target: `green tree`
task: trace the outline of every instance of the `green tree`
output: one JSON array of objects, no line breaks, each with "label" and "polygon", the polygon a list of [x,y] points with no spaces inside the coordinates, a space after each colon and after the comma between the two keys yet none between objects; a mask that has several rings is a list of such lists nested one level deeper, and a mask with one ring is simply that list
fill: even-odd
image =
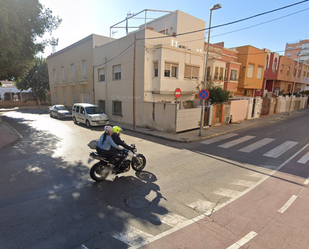
[{"label": "green tree", "polygon": [[47,64],[46,59],[42,58],[36,58],[34,64],[34,65],[26,74],[22,79],[17,81],[16,83],[16,87],[20,90],[24,90],[31,89],[33,94],[35,97],[37,101],[38,105],[41,105],[41,101],[46,100],[47,93],[49,90],[49,81],[48,68]]},{"label": "green tree", "polygon": [[[46,32],[50,33],[60,25],[61,19],[52,15],[52,11],[40,4],[39,0],[0,0],[0,71],[0,79],[16,79],[23,76],[26,71],[32,66],[35,59],[35,55],[39,52],[43,52],[45,47],[49,41],[41,39]],[[40,43],[37,39],[43,40]]]},{"label": "green tree", "polygon": [[208,90],[210,94],[209,99],[211,103],[211,104],[218,103],[222,103],[228,101],[230,93],[229,91],[225,90],[218,86],[214,86],[208,89]]}]

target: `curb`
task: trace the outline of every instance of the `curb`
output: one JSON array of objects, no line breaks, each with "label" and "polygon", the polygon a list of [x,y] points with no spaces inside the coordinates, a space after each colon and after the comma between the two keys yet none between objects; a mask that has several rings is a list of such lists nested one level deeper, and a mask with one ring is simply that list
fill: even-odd
[{"label": "curb", "polygon": [[11,146],[16,143],[21,139],[15,135],[16,137],[17,138],[13,141],[1,147],[0,146],[0,150],[8,147]]}]

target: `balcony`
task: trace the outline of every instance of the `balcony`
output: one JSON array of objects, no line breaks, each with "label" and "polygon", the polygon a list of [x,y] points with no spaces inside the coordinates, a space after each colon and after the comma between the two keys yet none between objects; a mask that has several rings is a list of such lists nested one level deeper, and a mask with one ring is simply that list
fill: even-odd
[{"label": "balcony", "polygon": [[87,75],[80,75],[79,79],[79,83],[82,85],[86,85],[88,83],[87,79]]},{"label": "balcony", "polygon": [[61,80],[60,83],[61,86],[65,86],[66,85],[65,80]]},{"label": "balcony", "polygon": [[71,77],[69,77],[68,82],[70,86],[74,86],[75,84],[75,77],[74,79],[71,75]]},{"label": "balcony", "polygon": [[226,78],[225,77],[216,75],[215,77],[214,75],[214,80],[219,81],[226,81]]}]

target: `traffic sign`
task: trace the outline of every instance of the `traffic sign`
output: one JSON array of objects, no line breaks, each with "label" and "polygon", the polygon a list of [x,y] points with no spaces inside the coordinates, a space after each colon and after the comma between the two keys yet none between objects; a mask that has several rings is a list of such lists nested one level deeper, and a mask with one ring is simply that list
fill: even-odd
[{"label": "traffic sign", "polygon": [[175,97],[175,98],[179,98],[181,95],[181,89],[180,88],[176,88],[174,93]]},{"label": "traffic sign", "polygon": [[200,90],[198,95],[201,100],[205,100],[209,98],[209,94],[210,95],[208,90],[207,89],[204,89]]}]

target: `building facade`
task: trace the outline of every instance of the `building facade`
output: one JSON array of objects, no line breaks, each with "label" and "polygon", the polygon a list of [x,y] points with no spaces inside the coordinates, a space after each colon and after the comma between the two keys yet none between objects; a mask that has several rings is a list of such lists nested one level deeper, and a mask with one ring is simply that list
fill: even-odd
[{"label": "building facade", "polygon": [[[302,40],[295,42],[287,43],[286,46],[285,51],[285,55],[293,60],[297,60],[300,59],[301,62],[308,62],[309,60],[309,39],[304,39],[306,40]],[[299,54],[301,54],[300,58],[299,58]]]},{"label": "building facade", "polygon": [[110,42],[110,38],[93,34],[57,52],[50,55],[47,59],[49,76],[51,99],[51,104],[62,104],[70,106],[77,102],[94,103],[93,78],[93,49],[98,46]]}]

